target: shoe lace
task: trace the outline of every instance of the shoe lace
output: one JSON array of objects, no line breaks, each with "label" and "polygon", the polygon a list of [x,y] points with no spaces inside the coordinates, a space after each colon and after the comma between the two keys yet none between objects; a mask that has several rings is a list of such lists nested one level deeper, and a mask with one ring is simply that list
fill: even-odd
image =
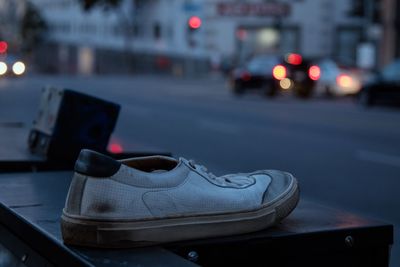
[{"label": "shoe lace", "polygon": [[221,176],[219,177],[208,171],[208,170],[205,166],[198,164],[196,164],[194,160],[192,160],[192,159],[188,161],[190,166],[195,169],[199,171],[203,174],[205,175],[211,180],[220,185],[229,185],[242,186],[242,184],[241,183],[237,183],[234,181],[225,176]]}]

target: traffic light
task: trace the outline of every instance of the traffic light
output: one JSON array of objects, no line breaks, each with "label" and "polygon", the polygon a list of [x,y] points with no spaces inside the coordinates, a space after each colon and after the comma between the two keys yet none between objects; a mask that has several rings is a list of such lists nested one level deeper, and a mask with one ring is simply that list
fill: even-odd
[{"label": "traffic light", "polygon": [[195,16],[191,16],[193,17],[190,17],[188,21],[188,25],[190,30],[196,30],[200,28],[202,23],[202,21],[199,17]]},{"label": "traffic light", "polygon": [[351,8],[348,14],[351,16],[356,17],[364,17],[370,21],[370,22],[377,23],[381,23],[382,11],[382,0],[352,0]]},{"label": "traffic light", "polygon": [[188,46],[194,48],[192,47],[196,47],[199,41],[199,35],[198,33],[202,25],[202,21],[200,17],[196,16],[192,16],[188,18],[187,23],[187,38]]}]

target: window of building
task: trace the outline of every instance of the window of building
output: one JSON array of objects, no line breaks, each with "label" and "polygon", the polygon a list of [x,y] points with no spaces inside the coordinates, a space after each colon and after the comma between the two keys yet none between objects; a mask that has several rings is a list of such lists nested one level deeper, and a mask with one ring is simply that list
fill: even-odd
[{"label": "window of building", "polygon": [[174,40],[174,30],[173,25],[170,24],[168,27],[168,31],[167,35],[170,42],[172,43]]},{"label": "window of building", "polygon": [[284,27],[281,29],[280,48],[280,52],[283,54],[299,51],[300,51],[300,40],[299,27]]},{"label": "window of building", "polygon": [[159,22],[155,22],[157,23],[154,23],[153,28],[153,36],[155,40],[159,40],[161,37],[161,26]]},{"label": "window of building", "polygon": [[335,57],[338,62],[345,65],[355,65],[356,63],[357,46],[358,46],[362,39],[362,29],[358,27],[350,27],[342,26],[337,28],[336,35],[336,50]]},{"label": "window of building", "polygon": [[113,33],[115,36],[119,36],[123,34],[123,30],[121,26],[117,24],[118,25],[114,25],[113,28]]},{"label": "window of building", "polygon": [[399,81],[400,79],[400,62],[396,61],[383,69],[382,74],[383,78],[388,81]]},{"label": "window of building", "polygon": [[143,34],[142,25],[137,22],[135,22],[133,26],[133,35],[136,37],[141,37]]}]

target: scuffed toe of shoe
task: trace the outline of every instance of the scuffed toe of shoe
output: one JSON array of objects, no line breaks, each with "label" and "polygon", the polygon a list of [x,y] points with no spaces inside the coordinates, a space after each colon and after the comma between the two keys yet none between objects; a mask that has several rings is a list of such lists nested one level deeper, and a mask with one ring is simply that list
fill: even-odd
[{"label": "scuffed toe of shoe", "polygon": [[263,200],[263,205],[277,200],[284,196],[286,193],[290,192],[293,187],[294,187],[296,182],[294,177],[289,173],[277,170],[267,170],[260,174],[256,174],[259,176],[263,175],[268,176],[271,181],[268,187],[264,193]]}]

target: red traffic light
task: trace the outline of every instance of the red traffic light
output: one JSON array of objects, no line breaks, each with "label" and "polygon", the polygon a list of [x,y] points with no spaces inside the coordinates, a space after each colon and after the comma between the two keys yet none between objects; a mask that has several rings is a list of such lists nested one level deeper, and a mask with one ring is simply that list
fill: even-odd
[{"label": "red traffic light", "polygon": [[5,53],[7,52],[8,46],[7,42],[3,41],[0,41],[0,54]]},{"label": "red traffic light", "polygon": [[202,22],[200,18],[196,16],[193,16],[189,18],[188,23],[189,27],[192,29],[199,29],[201,26]]}]

